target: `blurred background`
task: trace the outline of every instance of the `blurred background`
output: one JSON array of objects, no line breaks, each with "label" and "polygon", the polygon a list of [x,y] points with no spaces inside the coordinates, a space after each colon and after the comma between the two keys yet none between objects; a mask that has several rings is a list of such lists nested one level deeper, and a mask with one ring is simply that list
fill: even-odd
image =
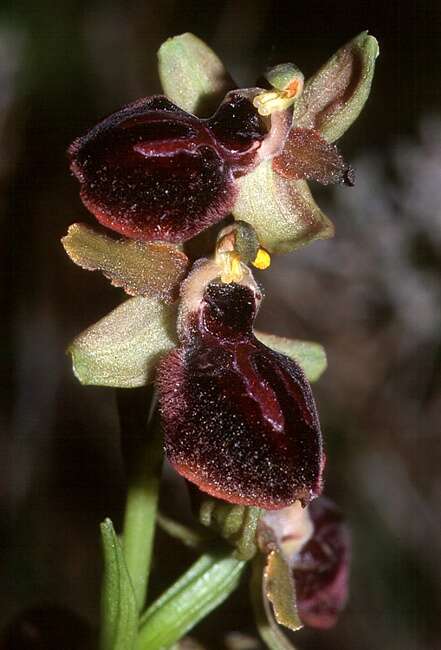
[{"label": "blurred background", "polygon": [[[107,515],[120,524],[125,491],[114,396],[110,389],[83,388],[74,380],[65,348],[72,337],[121,302],[123,294],[98,274],[83,272],[67,259],[59,241],[73,221],[93,222],[79,201],[77,183],[69,174],[65,152],[69,143],[104,115],[133,100],[159,91],[155,52],[166,37],[190,30],[206,40],[221,56],[240,86],[252,85],[267,65],[292,60],[309,76],[345,41],[366,28],[380,40],[380,52],[372,94],[361,116],[339,145],[357,172],[355,188],[314,189],[316,199],[336,223],[336,238],[316,243],[295,254],[273,258],[272,269],[259,275],[268,295],[259,315],[259,327],[279,334],[319,341],[327,348],[330,368],[315,387],[328,453],[326,492],[345,510],[354,534],[351,600],[337,627],[330,632],[302,631],[295,637],[298,650],[433,650],[441,647],[441,445],[441,91],[441,6],[434,2],[342,2],[247,0],[76,1],[0,1],[0,201],[2,289],[0,427],[0,609],[2,626],[25,607],[51,602],[69,608],[94,625],[98,624],[101,563],[97,525]],[[259,648],[245,587],[192,633],[207,649]],[[196,556],[159,533],[152,580],[155,593],[176,577]],[[163,492],[163,510],[179,517],[183,486],[169,475]]]}]

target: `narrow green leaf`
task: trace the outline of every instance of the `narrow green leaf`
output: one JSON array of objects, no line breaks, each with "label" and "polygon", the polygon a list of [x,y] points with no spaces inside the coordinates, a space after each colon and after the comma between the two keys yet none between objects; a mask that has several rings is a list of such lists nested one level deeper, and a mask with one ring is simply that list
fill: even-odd
[{"label": "narrow green leaf", "polygon": [[311,382],[317,381],[327,368],[327,361],[325,349],[320,344],[311,342],[287,338],[265,333],[258,331],[253,332],[257,338],[268,347],[276,351],[288,356],[298,363],[304,372],[308,380]]},{"label": "narrow green leaf", "polygon": [[325,239],[333,236],[335,227],[315,203],[306,181],[285,179],[272,169],[272,160],[263,162],[252,172],[238,179],[239,193],[233,209],[233,216],[252,225],[256,232],[261,245],[271,253],[282,253],[289,252],[317,239]]},{"label": "narrow green leaf", "polygon": [[208,554],[202,556],[184,576],[153,604],[142,618],[140,630],[135,650],[161,650],[171,646],[215,608],[224,601],[237,586],[246,563],[237,559],[232,555],[224,555]]},{"label": "narrow green leaf", "polygon": [[176,246],[162,242],[156,243],[133,240],[126,238],[115,239],[84,224],[78,223],[70,225],[67,235],[61,240],[67,253],[73,262],[85,269],[102,271],[114,286],[121,287],[130,295],[140,295],[150,297],[157,297],[168,302],[177,297],[180,283],[183,279],[188,265],[188,259]]},{"label": "narrow green leaf", "polygon": [[306,82],[302,95],[294,106],[293,123],[298,127],[313,128],[319,130],[328,143],[337,140],[351,125],[358,117],[369,95],[375,68],[375,61],[379,52],[378,41],[366,32],[363,32],[339,49],[317,73]]},{"label": "narrow green leaf", "polygon": [[165,304],[154,298],[134,297],[123,303],[113,311],[74,339],[68,350],[72,356],[74,373],[82,384],[131,388],[141,386],[153,381],[158,360],[176,345],[176,334],[175,329],[176,315],[175,306]]},{"label": "narrow green leaf", "polygon": [[143,614],[140,619],[140,627],[142,627],[151,616],[168,603],[172,601],[175,596],[182,592],[209,569],[212,565],[212,557],[208,554],[202,554],[196,562],[155,601],[150,606]]},{"label": "narrow green leaf", "polygon": [[203,116],[207,116],[212,113],[228,91],[234,88],[234,84],[219,58],[208,45],[191,33],[186,33],[169,39],[163,43],[158,52],[159,74],[165,94],[180,107],[189,112]]},{"label": "narrow green leaf", "polygon": [[102,613],[101,646],[102,650],[130,650],[134,645],[137,633],[138,619],[136,600],[129,574],[125,563],[121,546],[110,519],[107,519],[100,525],[104,558],[104,572],[102,592]]}]

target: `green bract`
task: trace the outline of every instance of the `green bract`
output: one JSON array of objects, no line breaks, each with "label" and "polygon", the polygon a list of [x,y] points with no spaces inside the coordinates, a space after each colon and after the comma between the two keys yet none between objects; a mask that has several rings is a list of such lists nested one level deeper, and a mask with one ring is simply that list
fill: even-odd
[{"label": "green bract", "polygon": [[263,573],[263,577],[264,589],[269,600],[272,604],[275,617],[278,623],[294,631],[300,629],[303,625],[298,615],[296,604],[295,586],[291,571],[281,552],[277,550],[273,550],[268,557],[266,566]]},{"label": "green bract", "polygon": [[[257,555],[253,561],[252,577],[250,583],[250,593],[256,622],[259,633],[269,650],[295,650],[295,648],[284,634],[276,621],[269,601],[268,586],[267,581],[264,575],[265,566],[265,562],[262,556]],[[291,623],[288,627],[292,629],[298,629],[302,626],[298,615],[295,601],[291,601],[292,605],[292,610],[290,619]],[[290,584],[284,567],[281,572],[285,575],[282,579],[283,584],[287,585],[287,590],[283,595],[287,598],[295,598],[295,591],[293,583]],[[278,602],[278,596],[285,590],[283,590],[272,600],[274,608]]]}]

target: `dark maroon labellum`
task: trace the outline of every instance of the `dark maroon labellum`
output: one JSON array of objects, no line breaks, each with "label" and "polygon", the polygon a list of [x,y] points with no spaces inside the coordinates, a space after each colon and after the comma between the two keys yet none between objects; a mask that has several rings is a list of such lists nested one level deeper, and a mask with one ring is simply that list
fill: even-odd
[{"label": "dark maroon labellum", "polygon": [[214,116],[206,120],[202,120],[180,109],[163,95],[138,100],[103,120],[84,136],[76,140],[69,149],[72,170],[81,183],[81,200],[102,224],[131,238],[177,242],[185,241],[223,218],[232,208],[235,197],[235,178],[247,172],[255,164],[256,154],[267,133],[267,126],[248,99],[239,92],[230,92]]},{"label": "dark maroon labellum", "polygon": [[337,618],[347,601],[350,553],[350,541],[349,532],[345,524],[341,513],[333,503],[323,497],[312,502],[309,507],[309,512],[314,528],[313,535],[297,555],[293,565],[299,615],[303,623],[308,626],[325,629],[335,625]]},{"label": "dark maroon labellum", "polygon": [[206,288],[198,311],[191,314],[181,347],[169,354],[160,365],[158,382],[165,435],[165,445],[168,458],[177,471],[198,486],[201,490],[231,503],[253,505],[268,509],[283,508],[298,499],[306,503],[321,491],[322,445],[319,422],[311,389],[300,367],[288,357],[273,351],[258,341],[252,331],[260,295],[246,285],[212,282]]}]

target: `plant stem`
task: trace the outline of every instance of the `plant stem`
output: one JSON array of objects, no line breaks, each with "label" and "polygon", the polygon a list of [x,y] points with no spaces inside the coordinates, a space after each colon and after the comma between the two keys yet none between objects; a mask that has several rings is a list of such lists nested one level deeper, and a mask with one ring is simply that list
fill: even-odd
[{"label": "plant stem", "polygon": [[117,390],[117,397],[122,433],[122,448],[126,463],[128,478],[128,489],[123,527],[122,544],[127,566],[133,585],[139,613],[144,605],[147,592],[155,529],[159,487],[162,462],[162,444],[159,418],[155,407],[153,389],[143,389]]},{"label": "plant stem", "polygon": [[236,559],[232,552],[222,553],[208,553],[201,556],[176,583],[169,588],[142,616],[138,638],[135,646],[135,650],[160,650],[171,646],[184,636],[186,632],[193,627],[217,606],[223,602],[238,585],[241,574],[246,565],[245,561]]}]

